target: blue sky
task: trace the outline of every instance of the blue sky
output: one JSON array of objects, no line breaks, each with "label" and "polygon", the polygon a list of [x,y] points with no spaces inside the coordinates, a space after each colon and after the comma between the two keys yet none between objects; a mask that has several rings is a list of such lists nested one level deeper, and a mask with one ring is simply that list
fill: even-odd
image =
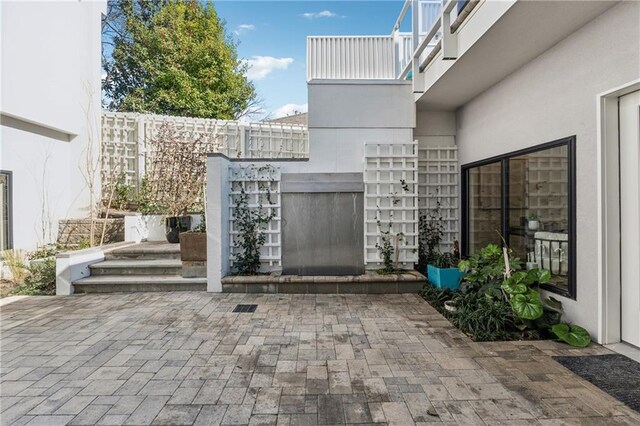
[{"label": "blue sky", "polygon": [[306,110],[307,99],[306,76],[306,36],[311,35],[386,35],[390,33],[403,4],[402,0],[381,1],[250,1],[227,0],[213,2],[220,17],[227,21],[227,29],[239,41],[238,50],[239,56],[249,61],[252,66],[248,75],[255,85],[260,97],[264,100],[265,114],[270,113],[273,118],[297,110]]}]

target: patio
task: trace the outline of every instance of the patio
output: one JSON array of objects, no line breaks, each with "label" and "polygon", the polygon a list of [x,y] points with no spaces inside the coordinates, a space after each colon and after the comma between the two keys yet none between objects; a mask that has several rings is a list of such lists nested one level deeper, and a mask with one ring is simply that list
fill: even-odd
[{"label": "patio", "polygon": [[[640,415],[554,362],[550,356],[610,352],[596,344],[582,351],[549,341],[535,342],[472,343],[417,295],[277,295],[174,292],[27,298],[2,307],[1,424],[15,424],[311,424],[376,423],[401,424],[432,422],[462,424],[638,424]],[[231,313],[238,303],[258,305],[255,313]]]}]

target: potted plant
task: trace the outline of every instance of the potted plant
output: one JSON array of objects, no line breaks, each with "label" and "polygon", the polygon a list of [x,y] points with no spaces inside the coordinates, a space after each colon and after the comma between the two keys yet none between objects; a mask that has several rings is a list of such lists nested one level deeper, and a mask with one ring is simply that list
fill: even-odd
[{"label": "potted plant", "polygon": [[539,228],[539,220],[537,214],[533,213],[530,213],[528,217],[528,229],[532,231],[537,231]]},{"label": "potted plant", "polygon": [[434,258],[432,262],[427,265],[427,277],[429,282],[437,288],[445,288],[454,290],[459,288],[461,279],[465,274],[458,269],[458,264],[459,258],[452,253],[438,253]]},{"label": "potted plant", "polygon": [[204,195],[204,187],[206,172],[206,154],[210,144],[205,135],[189,139],[177,131],[174,126],[165,122],[151,140],[149,154],[150,159],[147,174],[147,181],[149,202],[156,206],[160,206],[165,214],[165,233],[168,243],[180,243],[179,235],[191,228],[191,217],[187,214],[190,208],[202,202]]},{"label": "potted plant", "polygon": [[182,276],[186,278],[201,277],[206,277],[207,245],[205,215],[201,214],[201,223],[189,231],[180,233],[179,235],[180,247],[180,252],[182,264]]}]

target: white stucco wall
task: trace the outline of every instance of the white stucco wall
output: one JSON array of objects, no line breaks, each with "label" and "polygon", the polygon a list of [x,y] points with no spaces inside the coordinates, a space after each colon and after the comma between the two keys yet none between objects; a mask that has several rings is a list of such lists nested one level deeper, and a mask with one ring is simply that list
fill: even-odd
[{"label": "white stucco wall", "polygon": [[413,141],[412,129],[416,124],[411,82],[388,80],[313,80],[308,83],[309,115],[309,162],[290,166],[301,172],[363,172],[364,146],[366,142],[393,143],[407,143]]},{"label": "white stucco wall", "polygon": [[577,137],[577,301],[561,298],[568,320],[583,325],[595,336],[598,324],[597,263],[598,250],[597,229],[597,108],[596,95],[640,77],[640,2],[624,2],[612,8],[459,109],[457,115],[457,138],[460,165],[573,135]]},{"label": "white stucco wall", "polygon": [[[0,5],[1,53],[0,96],[0,111],[2,115],[0,130],[0,169],[13,172],[13,247],[30,250],[41,244],[56,240],[57,220],[69,217],[87,217],[89,210],[89,194],[83,173],[88,151],[92,152],[94,161],[98,160],[101,91],[100,87],[101,15],[106,6],[106,1],[66,1],[48,2],[2,1]],[[96,186],[100,188],[98,172]]]},{"label": "white stucco wall", "polygon": [[417,111],[416,116],[416,126],[413,132],[414,139],[418,141],[420,147],[447,147],[455,145],[456,125],[456,114],[452,111]]}]

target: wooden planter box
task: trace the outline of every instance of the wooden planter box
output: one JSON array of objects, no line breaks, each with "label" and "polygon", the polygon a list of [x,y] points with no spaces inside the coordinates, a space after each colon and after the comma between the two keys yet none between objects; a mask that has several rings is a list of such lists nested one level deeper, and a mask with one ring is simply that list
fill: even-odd
[{"label": "wooden planter box", "polygon": [[206,277],[207,243],[207,237],[206,233],[200,232],[188,232],[180,234],[180,251],[182,263],[182,276],[186,278]]}]

